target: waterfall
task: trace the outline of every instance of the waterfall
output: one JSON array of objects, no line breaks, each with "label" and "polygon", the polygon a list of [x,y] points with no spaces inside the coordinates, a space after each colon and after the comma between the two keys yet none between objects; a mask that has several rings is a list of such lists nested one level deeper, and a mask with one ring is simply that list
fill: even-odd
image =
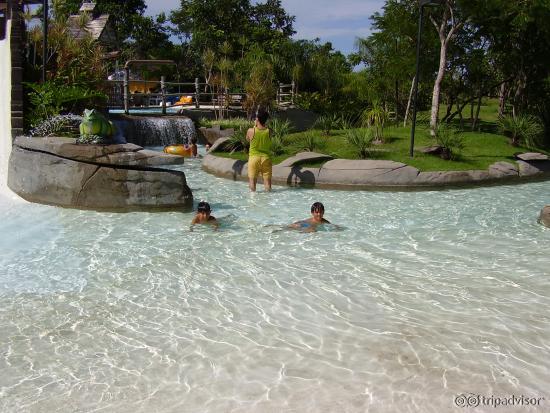
[{"label": "waterfall", "polygon": [[0,194],[5,195],[9,190],[7,187],[7,179],[8,163],[12,145],[11,126],[11,59],[10,42],[11,20],[8,20],[6,26],[6,38],[0,41],[0,134]]},{"label": "waterfall", "polygon": [[166,116],[162,117],[154,116],[119,116],[113,117],[113,121],[122,134],[127,142],[133,143],[142,146],[162,146],[176,144],[189,143],[192,137],[196,137],[196,131],[192,120],[188,117],[176,116]]}]

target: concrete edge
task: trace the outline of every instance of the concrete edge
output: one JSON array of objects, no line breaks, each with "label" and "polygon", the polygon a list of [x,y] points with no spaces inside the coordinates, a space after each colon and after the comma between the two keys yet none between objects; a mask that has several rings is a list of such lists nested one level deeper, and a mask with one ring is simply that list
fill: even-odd
[{"label": "concrete edge", "polygon": [[[550,161],[534,161],[527,164],[524,160],[513,163],[498,162],[490,166],[487,170],[443,171],[421,172],[414,168],[407,165],[403,167],[382,171],[377,168],[369,169],[346,169],[330,170],[326,168],[304,168],[299,165],[288,167],[274,165],[272,183],[276,185],[289,186],[302,186],[329,189],[352,190],[422,190],[456,188],[461,188],[467,186],[488,186],[546,180],[550,180]],[[236,181],[247,181],[247,162],[208,154],[202,160],[202,169],[211,174]],[[375,160],[366,160],[362,162],[380,162]],[[404,173],[396,173],[397,169],[402,169]],[[345,164],[347,160],[337,160]],[[351,164],[357,160],[350,160]],[[376,169],[376,173],[371,172]]]}]

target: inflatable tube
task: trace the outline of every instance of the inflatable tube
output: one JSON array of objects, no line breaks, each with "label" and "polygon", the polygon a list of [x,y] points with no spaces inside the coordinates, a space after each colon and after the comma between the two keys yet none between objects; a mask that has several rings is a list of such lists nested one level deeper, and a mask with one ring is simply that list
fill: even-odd
[{"label": "inflatable tube", "polygon": [[193,155],[193,147],[188,145],[178,144],[180,145],[173,145],[165,146],[163,152],[164,150],[164,153],[182,156],[187,157],[192,157]]}]

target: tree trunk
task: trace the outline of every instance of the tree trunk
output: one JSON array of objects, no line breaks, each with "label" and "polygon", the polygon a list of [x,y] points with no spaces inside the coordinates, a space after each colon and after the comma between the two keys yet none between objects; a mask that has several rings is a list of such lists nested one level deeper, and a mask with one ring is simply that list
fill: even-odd
[{"label": "tree trunk", "polygon": [[472,131],[477,130],[479,125],[478,126],[479,121],[479,117],[482,100],[481,90],[480,93],[478,97],[477,106],[475,116],[472,123]]},{"label": "tree trunk", "polygon": [[409,114],[412,99],[414,88],[415,78],[414,76],[411,85],[409,96],[405,113],[404,117],[404,121],[403,126],[406,127],[407,121]]},{"label": "tree trunk", "polygon": [[446,65],[446,61],[447,41],[442,38],[440,52],[440,57],[438,73],[434,85],[432,99],[431,115],[430,120],[430,133],[433,138],[435,136],[438,124],[439,108],[441,89],[441,85],[445,72]]},{"label": "tree trunk", "polygon": [[499,118],[504,116],[505,105],[506,101],[506,83],[502,83],[502,84],[499,91],[499,107],[498,114]]}]

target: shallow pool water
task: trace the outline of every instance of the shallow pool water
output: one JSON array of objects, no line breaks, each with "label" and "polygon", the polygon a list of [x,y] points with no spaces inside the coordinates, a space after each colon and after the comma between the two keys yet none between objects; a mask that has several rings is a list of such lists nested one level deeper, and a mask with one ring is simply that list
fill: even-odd
[{"label": "shallow pool water", "polygon": [[[200,171],[200,160],[189,160],[183,167],[196,201],[207,200],[222,223],[219,232],[206,227],[188,230],[193,213],[104,213],[64,209],[3,199],[0,206],[0,412],[401,412],[494,411],[493,407],[455,408],[456,395],[545,397],[539,407],[501,408],[505,411],[543,411],[550,408],[550,253],[550,231],[535,222],[542,207],[550,202],[550,182],[446,191],[402,192],[351,192],[275,187],[272,193],[249,194],[246,184],[215,177]],[[344,229],[306,234],[282,229],[284,225],[309,216],[309,207],[315,200],[325,203],[327,219]]]}]

